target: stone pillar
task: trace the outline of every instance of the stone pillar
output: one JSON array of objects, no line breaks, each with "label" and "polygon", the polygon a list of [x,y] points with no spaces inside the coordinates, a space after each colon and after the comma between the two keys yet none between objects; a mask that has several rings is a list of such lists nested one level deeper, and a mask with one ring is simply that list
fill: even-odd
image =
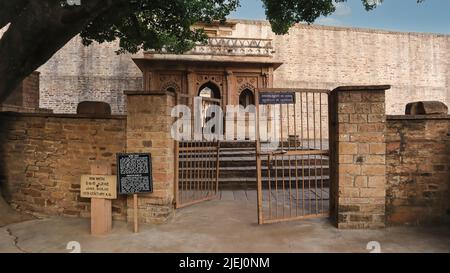
[{"label": "stone pillar", "polygon": [[385,102],[385,92],[391,86],[353,86],[351,87],[339,87],[331,92],[329,101],[330,131],[330,159],[331,163],[330,212],[338,228],[350,229],[383,228],[385,224],[386,174],[386,148],[385,137],[386,125]]},{"label": "stone pillar", "polygon": [[[173,121],[171,117],[171,110],[175,103],[175,98],[170,92],[154,92],[133,91],[124,93],[127,95],[128,108],[127,119],[127,152],[132,153],[151,153],[152,159],[153,193],[145,194],[139,194],[139,221],[142,223],[164,223],[173,213],[174,189],[174,148],[175,143],[171,135],[170,131]],[[127,213],[129,222],[133,222],[133,196],[128,198],[127,205],[128,209]]]},{"label": "stone pillar", "polygon": [[[234,75],[232,71],[231,70],[227,71],[226,72],[226,89],[223,90],[226,90],[226,97],[225,104],[224,106],[233,104],[232,101],[233,90],[237,89],[236,88],[235,84]],[[224,97],[223,95],[222,93],[222,97]]]}]

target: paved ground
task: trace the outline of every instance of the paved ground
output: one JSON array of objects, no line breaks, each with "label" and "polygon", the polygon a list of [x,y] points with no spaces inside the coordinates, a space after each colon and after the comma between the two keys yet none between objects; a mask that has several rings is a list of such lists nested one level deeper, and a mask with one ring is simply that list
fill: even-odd
[{"label": "paved ground", "polygon": [[261,226],[256,225],[256,206],[253,202],[217,200],[178,210],[168,224],[158,226],[142,225],[140,233],[133,234],[129,225],[123,222],[114,222],[113,232],[107,236],[90,236],[89,231],[89,219],[51,218],[24,222],[0,228],[0,252],[70,252],[66,248],[68,241],[78,241],[81,245],[81,252],[363,252],[367,252],[366,247],[369,241],[379,241],[382,252],[450,252],[450,227],[416,228],[399,227],[368,231],[349,231],[337,230],[325,219],[309,220]]}]

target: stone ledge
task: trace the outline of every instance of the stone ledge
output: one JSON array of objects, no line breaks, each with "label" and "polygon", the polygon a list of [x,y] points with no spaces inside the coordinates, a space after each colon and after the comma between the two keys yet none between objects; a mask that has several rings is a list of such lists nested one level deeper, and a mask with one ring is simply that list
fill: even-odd
[{"label": "stone ledge", "polygon": [[450,120],[450,115],[388,115],[386,116],[387,120]]},{"label": "stone ledge", "polygon": [[84,114],[65,114],[43,113],[23,113],[7,111],[8,112],[0,112],[0,117],[1,115],[6,116],[27,117],[35,117],[56,118],[81,119],[117,119],[121,120],[124,119],[124,120],[128,117],[125,115],[112,115]]},{"label": "stone ledge", "polygon": [[[405,35],[409,36],[434,37],[449,37],[449,35],[444,33],[429,33],[421,32],[401,31],[389,30],[373,28],[355,27],[337,26],[330,26],[317,24],[297,23],[292,27],[298,29],[316,29],[320,30],[343,31],[349,31],[365,33],[386,34]],[[261,25],[266,26],[270,26],[270,22],[266,20],[244,19],[236,18],[232,18],[227,20],[227,22],[246,24]]]},{"label": "stone ledge", "polygon": [[331,91],[332,92],[351,91],[382,91],[389,90],[391,87],[391,85],[369,85],[365,86],[344,86],[338,87]]},{"label": "stone ledge", "polygon": [[257,89],[260,93],[269,92],[297,92],[316,93],[321,93],[328,94],[332,91],[328,89],[324,89],[304,88],[257,88]]},{"label": "stone ledge", "polygon": [[135,90],[136,91],[130,90],[126,90],[128,91],[124,91],[124,94],[128,96],[135,96],[139,95],[152,96],[163,96],[167,95],[171,96],[175,96],[175,93],[171,92],[157,91],[153,91]]}]

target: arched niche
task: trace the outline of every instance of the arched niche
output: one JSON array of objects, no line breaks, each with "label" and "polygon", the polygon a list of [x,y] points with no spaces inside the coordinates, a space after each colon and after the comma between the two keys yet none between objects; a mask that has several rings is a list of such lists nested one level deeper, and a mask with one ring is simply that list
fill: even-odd
[{"label": "arched niche", "polygon": [[254,105],[255,103],[255,98],[253,92],[249,89],[245,89],[240,93],[239,98],[239,105],[241,105],[245,108],[250,105]]},{"label": "arched niche", "polygon": [[199,90],[198,95],[199,96],[207,98],[219,99],[221,98],[221,94],[220,89],[217,85],[211,82],[207,82],[200,86]]}]

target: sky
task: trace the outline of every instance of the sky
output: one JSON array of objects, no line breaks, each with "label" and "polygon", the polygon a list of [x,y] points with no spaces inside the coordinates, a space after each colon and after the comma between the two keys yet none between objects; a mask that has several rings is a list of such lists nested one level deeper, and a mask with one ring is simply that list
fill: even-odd
[{"label": "sky", "polygon": [[[364,8],[360,0],[348,0],[347,2],[335,4],[337,9],[335,13],[327,17],[322,17],[316,20],[315,24],[335,26],[342,26],[379,29],[409,32],[421,32],[450,34],[450,0],[427,0],[419,5],[416,0],[386,0],[378,7],[375,10],[367,12]],[[229,18],[264,20],[266,18],[264,8],[261,0],[240,0],[241,7],[229,16]]]}]

